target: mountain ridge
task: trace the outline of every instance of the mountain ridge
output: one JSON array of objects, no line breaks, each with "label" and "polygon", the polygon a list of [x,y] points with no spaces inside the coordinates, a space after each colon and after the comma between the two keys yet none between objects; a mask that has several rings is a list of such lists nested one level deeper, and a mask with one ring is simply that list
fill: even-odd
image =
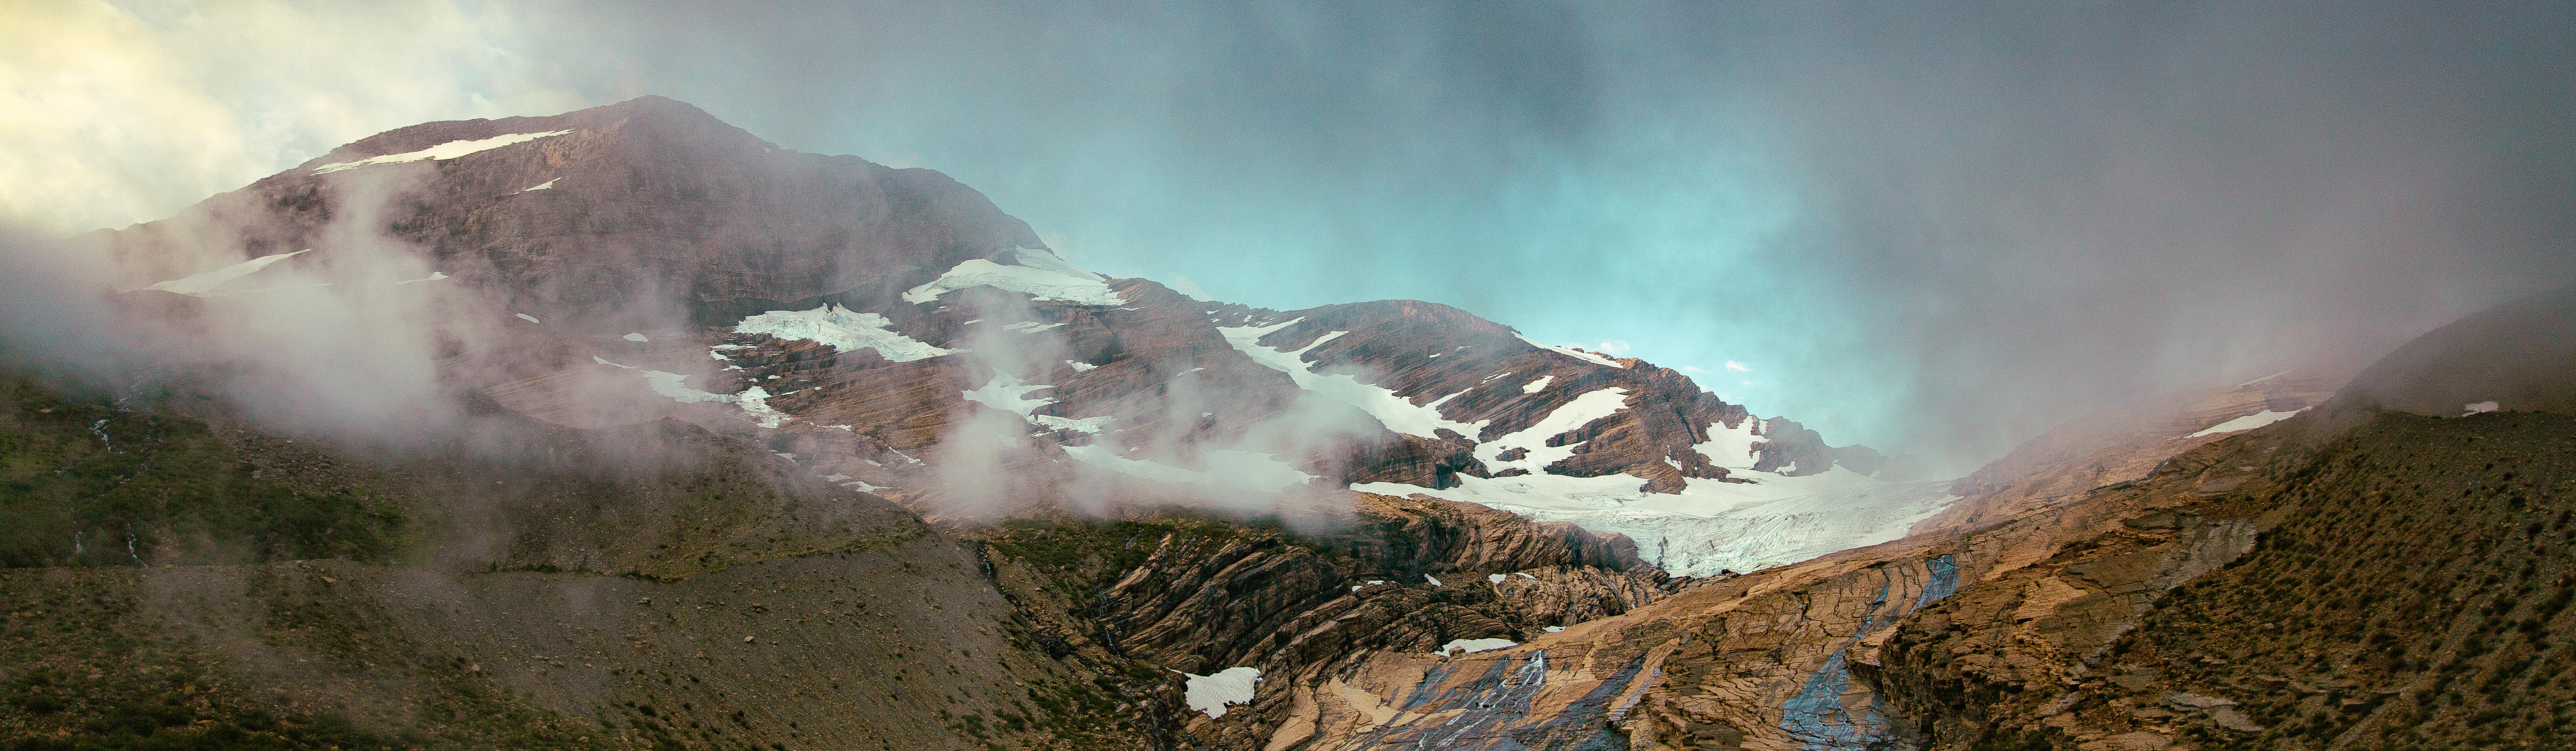
[{"label": "mountain ridge", "polygon": [[[353,245],[379,241],[420,262],[403,273],[441,297],[437,319],[464,318],[460,306],[512,310],[538,331],[495,315],[471,321],[490,352],[441,360],[512,409],[585,427],[660,411],[727,430],[706,403],[742,405],[781,453],[855,458],[816,469],[909,499],[956,495],[914,469],[947,436],[995,409],[972,396],[1009,378],[1033,428],[1046,465],[1064,464],[1057,448],[1105,442],[1153,456],[1100,458],[1069,471],[1008,458],[1045,485],[1211,472],[1206,449],[1270,456],[1276,470],[1357,483],[1392,482],[1442,494],[1468,479],[1517,474],[1635,479],[1643,495],[1681,493],[1690,483],[1822,474],[1840,465],[1870,476],[1889,464],[1867,447],[1833,447],[1787,418],[1753,419],[1669,369],[1539,344],[1503,326],[1446,305],[1393,299],[1277,312],[1188,299],[1145,280],[1102,280],[1055,257],[1030,228],[972,190],[930,170],[893,170],[861,159],[785,152],[680,101],[650,97],[558,116],[427,123],[369,137],[163,221],[93,237],[136,288],[181,275],[171,258],[284,258],[225,283],[211,300],[253,292],[262,278],[328,268]],[[1549,460],[1515,470],[1473,449],[1543,422],[1583,395],[1614,388],[1628,398],[1603,414],[1516,440]],[[811,346],[815,339],[727,333],[749,318],[796,314],[796,327],[830,325],[874,341],[957,354],[894,361],[882,347]],[[679,380],[654,387],[683,403],[655,410],[637,393],[585,408],[616,376],[607,365]],[[1183,376],[1197,399],[1217,404],[1207,425],[1172,417],[1163,403]],[[1746,457],[1710,457],[1701,450],[1718,428],[1744,433]],[[1019,343],[974,328],[991,311],[1026,320]],[[1225,326],[1278,325],[1250,342],[1228,341]],[[1411,424],[1491,425],[1477,435]],[[1299,421],[1332,438],[1284,436]],[[474,348],[478,334],[434,333]],[[1282,358],[1290,338],[1309,348]]]}]

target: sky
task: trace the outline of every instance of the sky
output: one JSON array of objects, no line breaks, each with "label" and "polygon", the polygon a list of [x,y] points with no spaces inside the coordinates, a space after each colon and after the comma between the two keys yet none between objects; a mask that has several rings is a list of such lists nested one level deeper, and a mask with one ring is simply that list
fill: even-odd
[{"label": "sky", "polygon": [[2299,365],[2353,365],[2455,317],[2576,279],[2576,6],[2389,3],[1852,4],[1804,3],[812,3],[753,10],[678,3],[0,2],[0,222],[59,234],[153,219],[375,132],[429,120],[548,114],[655,93],[687,101],[782,146],[941,170],[984,192],[1076,262],[1113,275],[1147,277],[1205,297],[1282,309],[1391,297],[1447,302],[1530,334],[1678,368],[1721,397],[1959,473],[2088,408],[2151,391],[2240,381]]}]

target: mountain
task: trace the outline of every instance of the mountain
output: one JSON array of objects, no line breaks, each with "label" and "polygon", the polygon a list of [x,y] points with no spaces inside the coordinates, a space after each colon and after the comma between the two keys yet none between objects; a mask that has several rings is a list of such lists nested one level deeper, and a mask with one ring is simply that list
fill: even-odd
[{"label": "mountain", "polygon": [[1547,344],[1446,305],[1393,300],[1280,312],[1195,300],[1145,280],[1109,280],[1070,264],[981,195],[935,172],[782,150],[680,102],[651,97],[561,116],[425,124],[373,136],[162,221],[85,238],[115,263],[115,283],[140,295],[177,291],[216,306],[249,305],[319,285],[377,285],[435,297],[420,307],[446,380],[536,421],[598,429],[672,416],[771,447],[821,475],[936,516],[1072,503],[1089,508],[1154,497],[1262,509],[1264,495],[1358,489],[1468,501],[1636,538],[1647,561],[1696,575],[1774,565],[1900,535],[1903,521],[1832,530],[1749,549],[1715,549],[1756,529],[1851,506],[1910,521],[1944,502],[1937,485],[1882,486],[1887,460],[1864,446],[1834,447],[1787,418],[1758,419],[1664,367]]},{"label": "mountain", "polygon": [[1272,312],[1082,270],[980,194],[938,173],[780,149],[683,103],[651,97],[558,116],[423,124],[370,137],[157,222],[82,236],[47,261],[79,272],[53,290],[85,300],[18,328],[0,349],[0,644],[0,733],[13,747],[1374,749],[2457,747],[2475,742],[2563,745],[2569,462],[2568,291],[2511,304],[2426,335],[2350,379],[2302,371],[2123,405],[2074,420],[1955,482],[1905,478],[1896,460],[1721,401],[1671,369],[1538,341],[1449,305],[1387,300]]},{"label": "mountain", "polygon": [[[43,324],[116,366],[22,363],[5,380],[10,560],[0,732],[22,743],[265,744],[286,747],[1163,747],[1267,743],[1268,714],[1224,711],[1378,653],[1482,650],[1648,605],[1681,585],[1654,565],[1664,539],[1631,540],[1602,518],[1548,519],[1545,508],[1662,501],[1631,514],[1677,527],[1741,524],[1764,504],[1873,483],[1886,461],[1865,447],[1833,447],[1788,419],[1760,419],[1651,364],[1539,343],[1453,307],[1402,300],[1280,312],[1195,300],[1143,279],[1107,279],[1074,266],[979,194],[938,173],[779,149],[677,101],[649,98],[559,116],[424,124],[370,137],[157,222],[75,238],[62,256],[109,305]],[[1829,533],[1763,562],[1849,546]]]}]

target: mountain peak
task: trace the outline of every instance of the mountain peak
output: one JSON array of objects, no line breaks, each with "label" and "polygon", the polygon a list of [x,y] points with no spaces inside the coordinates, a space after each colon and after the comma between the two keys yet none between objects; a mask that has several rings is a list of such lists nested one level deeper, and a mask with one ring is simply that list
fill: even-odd
[{"label": "mountain peak", "polygon": [[712,147],[730,151],[775,149],[776,146],[693,105],[658,95],[646,95],[620,102],[554,115],[429,122],[390,130],[346,144],[300,166],[305,170],[433,149],[449,144],[464,144],[508,137],[585,130],[597,131],[616,130],[639,136],[636,146],[651,149],[678,147],[701,149]]}]

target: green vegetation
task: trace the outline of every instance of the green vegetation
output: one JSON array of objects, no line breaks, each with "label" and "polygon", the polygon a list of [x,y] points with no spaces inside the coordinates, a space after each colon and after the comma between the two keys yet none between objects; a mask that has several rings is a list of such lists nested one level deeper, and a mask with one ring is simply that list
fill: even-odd
[{"label": "green vegetation", "polygon": [[400,511],[362,488],[301,488],[263,472],[243,451],[216,438],[203,423],[143,407],[124,409],[105,399],[70,401],[22,377],[0,374],[0,530],[0,566],[130,566],[164,562],[201,563],[340,557],[367,560],[384,559],[400,547],[407,521]]}]

